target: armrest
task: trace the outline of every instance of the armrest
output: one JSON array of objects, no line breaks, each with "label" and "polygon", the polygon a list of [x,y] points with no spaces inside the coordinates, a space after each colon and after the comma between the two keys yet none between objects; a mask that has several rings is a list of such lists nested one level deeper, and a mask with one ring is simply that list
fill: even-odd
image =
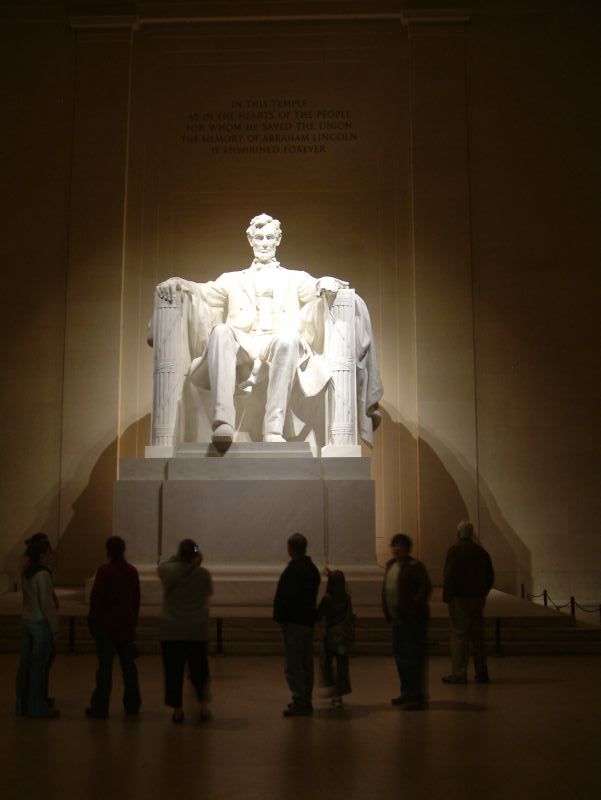
[{"label": "armrest", "polygon": [[184,340],[183,336],[184,316],[184,300],[183,293],[179,291],[173,294],[172,302],[164,301],[155,294],[154,315],[149,327],[149,340],[154,350],[153,385],[152,435],[151,446],[174,448],[179,438],[180,410],[184,373]]},{"label": "armrest", "polygon": [[326,446],[322,450],[322,456],[360,456],[361,449],[357,442],[357,406],[356,383],[355,328],[355,289],[339,289],[331,303],[325,303],[325,333],[324,356],[332,375],[327,392],[326,415]]}]

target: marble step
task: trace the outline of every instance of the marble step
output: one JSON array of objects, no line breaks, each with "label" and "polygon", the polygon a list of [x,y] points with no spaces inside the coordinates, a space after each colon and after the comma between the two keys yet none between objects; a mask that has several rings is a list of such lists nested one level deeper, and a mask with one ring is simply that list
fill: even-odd
[{"label": "marble step", "polygon": [[[571,617],[568,624],[558,616],[554,626],[538,618],[501,620],[500,628],[501,652],[506,655],[567,654],[601,653],[601,629],[576,625]],[[281,639],[279,627],[267,616],[222,617],[220,624],[215,616],[211,620],[211,648],[214,653],[220,638],[223,652],[233,654],[265,654],[281,652]],[[355,651],[359,653],[384,654],[390,652],[390,631],[384,620],[370,615],[358,618]],[[94,652],[94,643],[89,633],[84,616],[63,619],[58,639],[58,652],[67,652],[71,649],[79,653]],[[146,615],[141,618],[138,628],[137,644],[141,653],[159,653],[158,616]],[[17,615],[2,615],[0,619],[0,652],[19,652],[20,624]],[[449,647],[449,631],[448,620],[437,618],[432,621],[429,632],[429,649],[432,654],[446,654]],[[488,619],[486,626],[486,641],[491,653],[496,651],[496,621]],[[320,639],[319,633],[316,637],[316,650]]]}]

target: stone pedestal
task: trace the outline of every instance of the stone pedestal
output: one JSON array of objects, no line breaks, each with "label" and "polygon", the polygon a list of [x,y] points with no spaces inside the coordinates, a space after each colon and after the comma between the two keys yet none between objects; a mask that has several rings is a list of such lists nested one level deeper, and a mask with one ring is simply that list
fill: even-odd
[{"label": "stone pedestal", "polygon": [[356,604],[378,604],[381,574],[375,558],[375,529],[374,484],[370,477],[370,460],[366,458],[314,458],[307,443],[232,445],[224,456],[208,444],[182,446],[175,457],[120,461],[120,477],[114,488],[113,532],[127,540],[129,560],[141,570],[144,603],[160,603],[161,589],[155,574],[157,561],[174,554],[181,539],[192,538],[198,542],[215,582],[214,604],[270,605],[278,577],[288,560],[286,549],[287,538],[297,530],[309,539],[309,553],[320,569],[327,565],[345,570]]}]

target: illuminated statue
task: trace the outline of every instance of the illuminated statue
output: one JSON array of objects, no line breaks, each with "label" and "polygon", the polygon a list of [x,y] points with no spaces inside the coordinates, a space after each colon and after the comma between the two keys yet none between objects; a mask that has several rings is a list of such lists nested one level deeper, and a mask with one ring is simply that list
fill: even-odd
[{"label": "illuminated statue", "polygon": [[[346,281],[331,277],[314,278],[305,271],[286,269],[276,260],[276,250],[282,239],[281,223],[265,213],[251,219],[246,233],[255,258],[248,269],[224,273],[214,281],[197,283],[178,277],[171,278],[156,286],[157,304],[167,310],[177,302],[178,292],[183,298],[188,357],[187,380],[198,389],[210,391],[212,403],[212,440],[217,446],[226,447],[234,440],[236,429],[235,393],[250,391],[258,384],[266,383],[266,398],[262,428],[264,442],[284,442],[286,415],[293,389],[297,387],[305,397],[316,396],[331,381],[333,370],[324,355],[324,342],[327,337],[328,313],[338,293],[350,295],[350,316],[354,345],[351,357],[355,362],[357,374],[352,386],[358,401],[358,413],[352,423],[356,434],[357,424],[363,438],[371,444],[373,430],[379,422],[378,405],[382,392],[369,316],[365,303],[349,289]],[[157,385],[155,381],[155,416]]]}]

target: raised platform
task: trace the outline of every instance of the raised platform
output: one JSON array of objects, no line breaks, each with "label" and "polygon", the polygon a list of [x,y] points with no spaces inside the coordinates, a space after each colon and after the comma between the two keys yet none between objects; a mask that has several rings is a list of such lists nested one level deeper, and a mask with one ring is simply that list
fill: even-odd
[{"label": "raised platform", "polygon": [[215,604],[252,606],[270,604],[278,577],[287,560],[286,542],[291,533],[302,532],[309,541],[309,553],[320,570],[327,564],[344,570],[357,603],[378,605],[382,572],[375,557],[375,492],[368,458],[343,457],[314,459],[307,443],[235,443],[224,453],[218,452],[211,444],[182,445],[174,458],[151,458],[121,461],[119,477],[114,486],[113,533],[124,537],[128,545],[128,559],[141,570],[144,605],[160,602],[161,589],[156,577],[156,563],[176,552],[179,542],[187,537],[197,541],[215,581]]},{"label": "raised platform", "polygon": [[[601,654],[601,629],[580,623],[570,616],[498,591],[492,590],[485,611],[488,648],[491,654],[506,655],[568,655]],[[271,608],[266,606],[221,606],[214,604],[211,609],[211,648],[213,653],[258,655],[282,652],[279,626],[271,619]],[[88,610],[82,589],[59,589],[61,629],[58,646],[60,652],[93,652],[94,644],[87,629],[86,620]],[[358,619],[355,653],[378,655],[390,653],[390,631],[379,608],[354,604]],[[19,648],[21,593],[0,594],[0,652],[17,652]],[[448,607],[442,602],[440,589],[435,589],[431,604],[431,620],[429,630],[429,649],[432,654],[449,654]],[[141,653],[157,653],[159,649],[157,637],[159,606],[144,606],[141,611],[138,629],[138,646]]]}]

